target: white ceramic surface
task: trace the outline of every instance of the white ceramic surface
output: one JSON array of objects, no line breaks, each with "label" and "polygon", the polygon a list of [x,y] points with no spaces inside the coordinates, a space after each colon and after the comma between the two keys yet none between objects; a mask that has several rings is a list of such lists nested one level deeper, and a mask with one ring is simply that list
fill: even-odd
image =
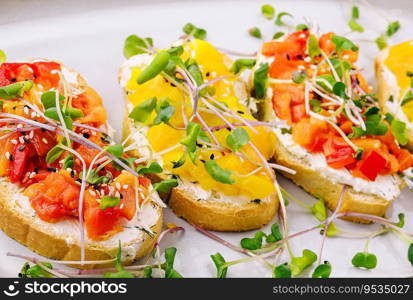
[{"label": "white ceramic surface", "polygon": [[[255,52],[262,43],[248,36],[247,29],[253,26],[259,26],[268,40],[273,33],[286,28],[278,28],[270,21],[263,18],[260,13],[260,6],[265,2],[273,4],[278,11],[289,11],[295,18],[286,20],[292,25],[308,21],[319,25],[321,32],[334,31],[340,34],[348,32],[346,25],[350,14],[350,1],[304,0],[288,1],[145,1],[120,1],[119,7],[112,1],[64,1],[34,1],[0,1],[0,48],[6,52],[10,60],[34,57],[41,57],[59,60],[76,69],[89,79],[91,85],[97,89],[103,97],[109,113],[110,122],[119,131],[123,108],[121,92],[116,79],[117,68],[123,62],[122,47],[125,36],[133,33],[153,37],[157,46],[167,46],[180,35],[182,26],[189,21],[208,30],[208,40],[219,46],[245,52]],[[350,276],[359,277],[366,276],[389,277],[413,275],[413,268],[407,261],[407,246],[391,234],[375,238],[369,250],[378,256],[378,268],[370,271],[354,269],[351,264],[352,255],[363,249],[365,239],[329,238],[326,242],[323,260],[331,260],[333,267],[332,276],[341,277]],[[167,208],[165,222],[173,222],[186,228],[186,232],[167,237],[162,246],[176,246],[178,250],[176,268],[186,277],[215,277],[215,269],[208,255],[219,252],[228,260],[239,259],[240,255],[196,232],[182,220],[178,219]],[[361,66],[365,67],[368,80],[372,82],[373,58],[377,51],[372,40],[384,31],[387,23],[376,12],[361,4],[361,22],[366,28],[365,34],[350,34],[351,38],[361,46]],[[409,33],[412,27],[413,2],[392,0],[394,1],[369,1],[385,12],[390,19],[401,20],[402,29],[391,42],[413,38]],[[24,261],[4,256],[6,251],[34,255],[27,249],[0,232],[0,277],[15,276]],[[317,224],[314,218],[292,202],[287,208],[291,234]],[[405,190],[400,198],[389,211],[389,217],[396,218],[399,212],[406,212],[406,228],[413,232],[413,193]],[[271,271],[257,261],[231,267],[228,275],[233,277],[271,277]],[[318,253],[321,240],[319,233],[314,232],[292,240],[293,251],[298,254],[306,247]],[[280,178],[281,185],[291,193],[310,204],[315,200],[286,179]],[[371,231],[378,226],[371,225],[358,225],[339,222],[341,226],[357,232]],[[241,238],[250,236],[254,233],[221,233],[220,236],[237,244]],[[264,230],[269,231],[269,225]]]}]

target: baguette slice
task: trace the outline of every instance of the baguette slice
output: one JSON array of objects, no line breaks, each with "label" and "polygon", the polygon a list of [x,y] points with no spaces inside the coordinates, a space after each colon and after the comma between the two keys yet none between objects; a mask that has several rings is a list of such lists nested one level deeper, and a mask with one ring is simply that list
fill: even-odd
[{"label": "baguette slice", "polygon": [[[279,132],[276,136],[276,143],[274,159],[277,163],[295,170],[296,174],[282,172],[284,176],[291,179],[291,180],[313,196],[319,196],[324,199],[327,207],[333,211],[336,209],[339,198],[344,185],[335,181],[314,169],[301,158],[291,151],[289,147],[283,144],[279,137]],[[384,216],[392,201],[396,199],[398,195],[391,199],[386,199],[378,195],[365,193],[356,191],[353,187],[348,187],[345,192],[342,205],[339,211],[344,212],[348,211],[360,213],[369,214],[380,216]],[[276,118],[272,106],[272,100],[268,98],[258,103],[258,115],[262,120],[269,121],[274,121]],[[395,190],[399,192],[404,183],[397,177],[393,176],[392,178]],[[344,217],[348,220],[361,223],[370,223],[367,221],[359,218],[349,217]]]},{"label": "baguette slice", "polygon": [[[49,223],[42,220],[37,216],[28,199],[17,185],[12,183],[6,178],[0,177],[0,229],[10,237],[38,254],[55,260],[74,261],[80,261],[80,236],[78,219],[70,219],[54,223]],[[162,200],[154,199],[143,206],[140,220],[136,218],[128,222],[123,231],[118,233],[107,240],[101,241],[92,241],[85,237],[85,261],[91,261],[112,259],[116,256],[120,240],[122,248],[122,264],[130,264],[135,260],[144,256],[152,250],[158,236],[162,229],[162,209],[157,203]],[[82,90],[86,89],[94,91],[89,87],[86,80],[75,71],[62,65],[62,71],[72,75],[78,84],[75,88]],[[103,264],[70,265],[74,267],[84,269],[100,268],[112,266],[114,262]],[[152,235],[148,235],[148,228],[152,231]],[[154,197],[158,197],[155,192]]]},{"label": "baguette slice", "polygon": [[[413,70],[413,61],[411,57],[413,54],[413,46],[407,46],[413,42],[409,41],[401,44],[384,49],[375,57],[375,72],[377,83],[377,93],[380,105],[385,113],[390,113],[399,120],[406,123],[407,127],[408,143],[406,146],[409,150],[413,151],[413,123],[409,121],[400,104],[403,95],[396,76],[386,65],[386,61],[389,57],[391,49],[397,48],[404,52],[407,51],[403,56],[392,57],[392,60],[399,65],[401,70]],[[410,102],[410,108],[413,116],[413,106]],[[392,103],[389,99],[393,99]],[[405,56],[410,54],[410,57]]]},{"label": "baguette slice", "polygon": [[[278,199],[274,194],[258,201],[253,201],[239,197],[228,197],[221,193],[202,190],[199,186],[188,181],[180,180],[178,187],[172,189],[169,194],[160,194],[164,201],[169,203],[169,205],[177,216],[185,219],[190,223],[201,227],[208,230],[221,231],[245,231],[259,228],[270,222],[274,217],[279,205]],[[123,140],[127,139],[127,145],[138,144],[142,150],[142,146],[148,146],[149,143],[145,136],[147,128],[138,128],[128,116],[133,108],[127,97],[127,91],[125,87],[131,73],[130,69],[134,66],[144,67],[152,60],[145,54],[132,57],[121,66],[119,70],[119,81],[123,89],[125,97],[125,113],[123,125]],[[154,174],[149,177],[155,182],[168,178],[168,174]],[[136,149],[132,149],[129,154],[135,157],[144,157],[145,153]],[[240,94],[246,95],[246,91],[245,84],[240,82]],[[197,196],[207,194],[201,201]]]}]

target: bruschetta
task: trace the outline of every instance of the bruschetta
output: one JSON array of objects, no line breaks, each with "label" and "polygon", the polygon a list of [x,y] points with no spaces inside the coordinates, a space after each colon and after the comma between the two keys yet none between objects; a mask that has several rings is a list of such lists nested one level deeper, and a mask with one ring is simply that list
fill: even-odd
[{"label": "bruschetta", "polygon": [[122,261],[127,264],[146,254],[151,250],[162,225],[162,204],[148,179],[138,174],[133,164],[133,160],[124,153],[122,145],[115,144],[109,135],[106,114],[101,98],[80,74],[59,62],[40,59],[28,61],[1,63],[0,69],[0,228],[10,237],[43,256],[65,262],[80,268],[104,267],[99,261],[109,261],[115,257],[120,242],[122,249]]},{"label": "bruschetta", "polygon": [[[120,67],[119,80],[125,96],[125,113],[123,137],[132,155],[146,160],[149,168],[153,162],[161,166],[162,171],[155,175],[155,180],[170,178],[176,179],[176,185],[170,194],[164,196],[175,213],[189,222],[210,230],[223,231],[244,231],[261,227],[266,224],[275,216],[279,203],[279,192],[272,166],[266,162],[274,153],[274,135],[269,128],[253,118],[246,103],[248,99],[245,83],[238,77],[229,72],[233,62],[209,43],[201,39],[180,40],[175,46],[165,50],[157,51],[150,47],[133,55],[127,55],[128,60]],[[137,36],[131,36],[126,40],[125,47],[134,42],[143,42]]]},{"label": "bruschetta", "polygon": [[376,99],[355,63],[358,57],[358,47],[347,38],[331,33],[318,36],[306,29],[291,34],[285,38],[264,43],[258,54],[257,61],[251,81],[252,93],[258,101],[259,115],[265,121],[282,120],[286,122],[285,128],[274,128],[276,138],[274,159],[279,163],[296,170],[296,174],[285,174],[311,194],[322,198],[331,210],[336,209],[340,193],[344,185],[348,186],[340,211],[349,211],[383,216],[389,206],[399,195],[403,182],[399,174],[413,165],[412,156],[407,150],[401,149],[395,132],[386,117],[378,107]]}]

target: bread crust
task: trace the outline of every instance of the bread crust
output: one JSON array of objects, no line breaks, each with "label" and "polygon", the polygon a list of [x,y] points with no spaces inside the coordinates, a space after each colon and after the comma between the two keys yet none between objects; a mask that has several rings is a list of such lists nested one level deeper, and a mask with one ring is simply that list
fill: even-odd
[{"label": "bread crust", "polygon": [[[10,205],[10,200],[11,196],[5,185],[0,185],[0,229],[10,237],[20,243],[26,246],[38,254],[55,260],[74,261],[80,261],[80,247],[75,244],[69,244],[63,237],[54,235],[35,223],[36,217],[30,217],[20,213],[14,206]],[[149,253],[153,247],[157,237],[162,229],[162,209],[158,208],[159,217],[156,224],[151,228],[156,234],[152,237],[145,233],[145,238],[135,256],[127,258],[122,262],[127,265],[130,264],[135,260]],[[85,251],[85,260],[106,260],[115,257],[118,247],[92,247],[86,244]],[[84,269],[89,269],[113,266],[113,263],[105,264],[71,265],[73,267]]]},{"label": "bread crust", "polygon": [[[394,86],[390,85],[389,81],[384,77],[385,71],[385,66],[384,62],[388,55],[389,48],[383,50],[376,56],[375,61],[375,73],[377,84],[377,95],[379,100],[379,104],[382,110],[386,113],[390,112],[387,105],[388,100],[392,94],[393,89],[394,91]],[[413,128],[407,128],[408,142],[405,147],[412,151],[413,151]],[[399,99],[400,95],[397,94],[395,98]],[[398,101],[397,99],[393,101]]]}]

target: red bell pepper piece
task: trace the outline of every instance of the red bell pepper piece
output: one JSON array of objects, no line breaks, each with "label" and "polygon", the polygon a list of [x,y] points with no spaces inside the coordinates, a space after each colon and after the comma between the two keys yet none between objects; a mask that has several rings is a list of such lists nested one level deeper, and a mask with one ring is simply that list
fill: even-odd
[{"label": "red bell pepper piece", "polygon": [[12,183],[17,182],[21,180],[27,169],[28,164],[30,155],[31,154],[30,147],[26,144],[21,144],[19,143],[14,146],[12,153],[10,165],[10,179]]},{"label": "red bell pepper piece", "polygon": [[365,176],[372,181],[374,181],[377,177],[380,172],[385,168],[387,164],[387,160],[379,153],[376,151],[372,150],[367,154],[365,158],[361,163],[359,169],[362,173]]}]

